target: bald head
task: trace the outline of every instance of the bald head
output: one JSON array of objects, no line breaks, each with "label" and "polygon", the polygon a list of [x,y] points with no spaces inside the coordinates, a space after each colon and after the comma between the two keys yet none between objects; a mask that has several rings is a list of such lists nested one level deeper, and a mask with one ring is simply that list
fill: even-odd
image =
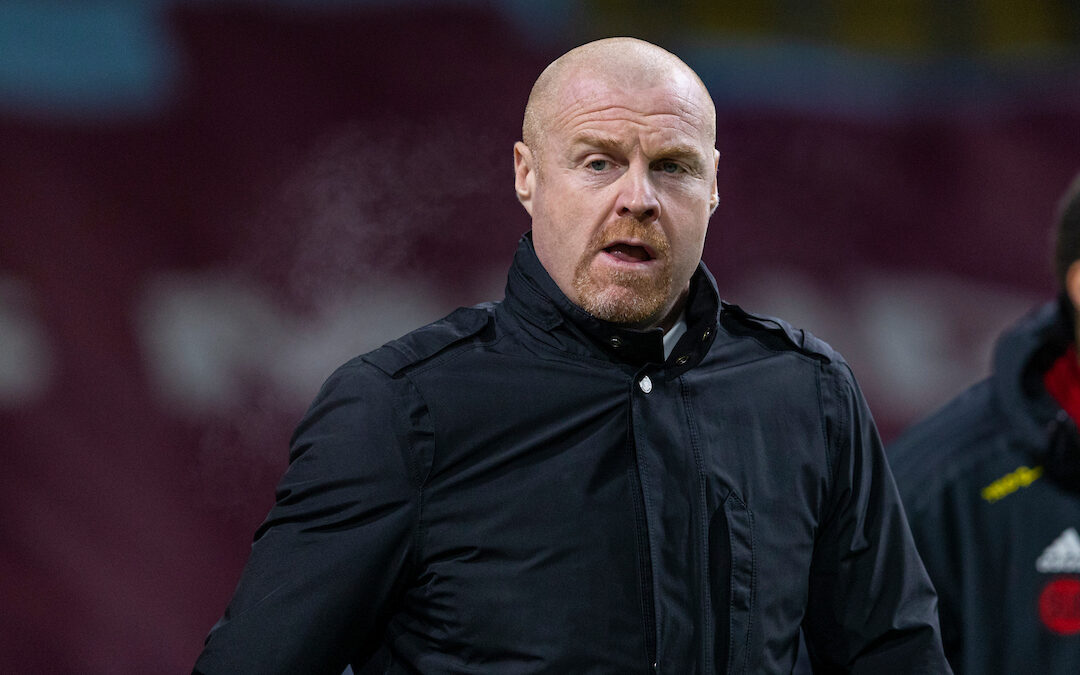
[{"label": "bald head", "polygon": [[652,44],[631,38],[612,38],[586,44],[563,55],[546,68],[534,84],[525,112],[522,141],[514,144],[515,192],[532,221],[532,240],[537,259],[569,300],[600,320],[642,328],[657,326],[666,330],[677,322],[702,253],[709,219],[718,202],[715,109],[707,90],[694,72],[676,56]]},{"label": "bald head", "polygon": [[543,71],[534,84],[526,106],[521,137],[527,146],[537,149],[545,128],[558,106],[560,96],[567,85],[575,79],[589,77],[601,80],[622,89],[633,89],[668,84],[675,80],[684,79],[700,98],[707,115],[707,125],[711,134],[710,142],[715,142],[715,108],[707,89],[694,71],[675,55],[651,43],[628,37],[599,39],[573,49],[554,61]]}]

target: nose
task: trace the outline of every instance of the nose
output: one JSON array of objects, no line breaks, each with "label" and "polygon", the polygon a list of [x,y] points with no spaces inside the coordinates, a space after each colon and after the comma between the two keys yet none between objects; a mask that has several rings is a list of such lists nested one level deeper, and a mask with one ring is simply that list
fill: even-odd
[{"label": "nose", "polygon": [[618,216],[623,217],[629,216],[643,222],[656,220],[660,214],[660,206],[648,167],[638,166],[633,166],[622,176],[620,189],[615,207]]}]

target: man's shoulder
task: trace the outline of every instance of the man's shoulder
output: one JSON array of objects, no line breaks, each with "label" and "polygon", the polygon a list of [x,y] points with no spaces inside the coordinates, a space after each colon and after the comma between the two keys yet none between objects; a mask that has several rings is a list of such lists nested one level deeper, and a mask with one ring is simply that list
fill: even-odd
[{"label": "man's shoulder", "polygon": [[373,401],[384,405],[394,397],[387,395],[405,382],[401,376],[413,368],[431,361],[469,343],[484,332],[492,320],[492,303],[460,308],[443,318],[414,330],[371,351],[354,357],[337,367],[324,382],[316,396],[312,405],[317,407],[330,401],[344,399],[363,401],[371,410]]},{"label": "man's shoulder", "polygon": [[898,485],[908,504],[966,481],[981,482],[986,475],[999,473],[1016,461],[1008,449],[1007,430],[1000,415],[996,413],[991,381],[985,380],[970,387],[923,420],[908,429],[895,441],[888,445],[886,451]]},{"label": "man's shoulder", "polygon": [[483,333],[492,324],[494,303],[485,303],[469,307],[461,307],[439,320],[421,327],[372,351],[358,357],[349,363],[365,362],[376,368],[387,376],[396,377],[411,368],[418,366],[467,343]]},{"label": "man's shoulder", "polygon": [[909,428],[895,441],[887,447],[891,460],[898,464],[912,463],[921,464],[930,459],[937,461],[951,461],[957,454],[975,452],[985,447],[987,438],[998,436],[1002,431],[1000,417],[994,413],[994,403],[991,380],[984,380],[966,389],[925,418]]},{"label": "man's shoulder", "polygon": [[773,316],[748,311],[735,304],[723,302],[721,306],[720,325],[732,338],[747,338],[752,340],[762,349],[773,352],[794,352],[827,364],[844,363],[843,358],[826,342],[805,329],[796,327],[784,320]]}]

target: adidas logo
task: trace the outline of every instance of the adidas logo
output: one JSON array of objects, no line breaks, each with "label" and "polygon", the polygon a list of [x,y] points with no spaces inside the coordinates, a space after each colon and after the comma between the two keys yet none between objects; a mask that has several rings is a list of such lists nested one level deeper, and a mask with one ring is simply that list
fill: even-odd
[{"label": "adidas logo", "polygon": [[1068,528],[1045,549],[1036,561],[1036,568],[1039,573],[1080,573],[1080,535],[1075,528]]}]

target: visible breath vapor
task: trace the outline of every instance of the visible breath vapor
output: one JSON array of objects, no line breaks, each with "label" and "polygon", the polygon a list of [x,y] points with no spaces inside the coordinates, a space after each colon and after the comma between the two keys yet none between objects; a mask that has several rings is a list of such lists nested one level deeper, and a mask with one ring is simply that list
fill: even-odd
[{"label": "visible breath vapor", "polygon": [[290,177],[251,237],[258,269],[267,265],[281,275],[287,297],[305,307],[318,307],[358,285],[380,285],[419,275],[416,269],[441,255],[455,255],[463,245],[461,216],[469,216],[469,206],[490,198],[496,167],[483,163],[480,149],[493,145],[457,132],[454,125],[424,127],[397,122],[393,125],[349,124],[316,142],[299,168]]}]

